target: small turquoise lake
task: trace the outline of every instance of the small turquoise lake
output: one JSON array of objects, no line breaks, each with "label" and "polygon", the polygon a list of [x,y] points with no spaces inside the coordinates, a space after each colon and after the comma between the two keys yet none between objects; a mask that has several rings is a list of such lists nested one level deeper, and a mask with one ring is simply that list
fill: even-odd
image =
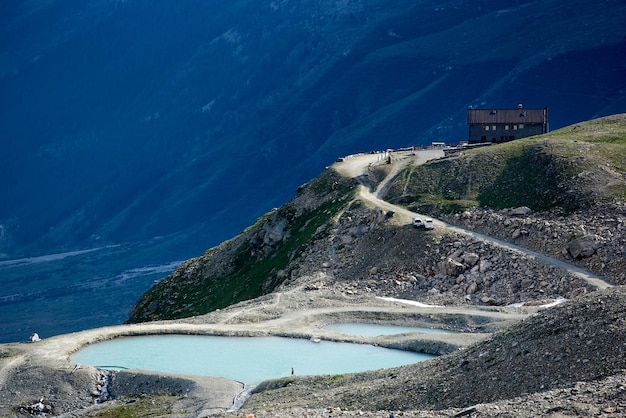
[{"label": "small turquoise lake", "polygon": [[164,372],[224,377],[254,386],[264,380],[291,375],[292,367],[295,375],[340,374],[395,367],[419,362],[435,357],[432,355],[385,348],[372,345],[326,341],[314,342],[303,339],[276,337],[242,337],[175,335],[153,335],[119,338],[89,345],[71,355],[71,362],[110,369],[133,368]]}]

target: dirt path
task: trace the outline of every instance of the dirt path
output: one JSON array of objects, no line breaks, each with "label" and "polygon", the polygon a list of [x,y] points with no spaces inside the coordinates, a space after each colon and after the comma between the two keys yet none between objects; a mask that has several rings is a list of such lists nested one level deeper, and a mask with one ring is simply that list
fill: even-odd
[{"label": "dirt path", "polygon": [[[433,150],[417,151],[409,153],[400,153],[395,159],[394,166],[389,174],[379,185],[374,193],[370,192],[366,186],[360,186],[359,197],[363,200],[386,211],[393,211],[397,222],[410,223],[413,217],[430,218],[429,216],[413,212],[380,199],[379,197],[396,174],[411,162],[415,164],[422,164],[430,160],[443,157],[443,151]],[[563,269],[575,276],[582,279],[599,289],[605,289],[613,286],[597,275],[566,262],[542,254],[492,237],[449,224],[435,219],[434,223],[436,228],[442,228],[450,232],[456,232],[493,245],[539,260],[544,263]],[[338,171],[345,175],[349,175],[356,178],[367,172],[368,167],[376,161],[375,155],[358,155],[346,159],[341,163],[336,164]]]}]

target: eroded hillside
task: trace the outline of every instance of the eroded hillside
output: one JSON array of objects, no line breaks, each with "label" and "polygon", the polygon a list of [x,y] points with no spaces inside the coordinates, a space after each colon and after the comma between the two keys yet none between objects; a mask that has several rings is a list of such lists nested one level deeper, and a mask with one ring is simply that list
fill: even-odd
[{"label": "eroded hillside", "polygon": [[241,417],[251,411],[261,416],[278,417],[290,413],[301,413],[307,416],[381,416],[382,411],[396,411],[397,416],[417,417],[484,416],[490,417],[565,416],[623,416],[626,412],[626,355],[625,291],[623,287],[593,293],[531,317],[509,330],[494,335],[491,339],[434,360],[404,367],[352,375],[288,378],[263,384],[246,404]]},{"label": "eroded hillside", "polygon": [[[346,294],[366,291],[379,295],[447,305],[460,304],[505,305],[571,298],[594,289],[594,285],[561,266],[467,233],[438,228],[432,231],[417,230],[399,216],[395,216],[355,197],[357,181],[373,190],[390,171],[387,165],[379,160],[355,180],[341,175],[332,168],[298,190],[298,195],[286,205],[267,214],[236,237],[183,264],[172,274],[146,292],[131,313],[130,322],[181,318],[205,313],[282,288],[305,284],[309,290],[328,285]],[[624,177],[624,115],[576,125],[548,135],[470,152],[418,166],[411,165],[395,177],[390,187],[385,187],[387,200],[408,203],[409,208],[428,210],[456,223],[590,269],[610,283],[623,283],[626,216],[623,203]],[[512,208],[497,210],[482,206],[469,206],[462,212],[444,214],[443,208],[462,207],[462,203],[480,203],[486,189],[496,197],[486,201],[496,207],[516,205]],[[595,187],[600,173],[607,173],[606,188]],[[518,175],[510,174],[516,167],[524,171]]]},{"label": "eroded hillside", "polygon": [[159,319],[173,319],[199,315],[245,300],[254,298],[270,292],[293,274],[294,263],[313,241],[321,239],[328,224],[346,204],[353,199],[356,183],[351,179],[344,178],[332,170],[327,170],[317,178],[298,189],[298,195],[287,204],[266,214],[239,235],[205,252],[202,256],[186,261],[165,279],[155,284],[142,296],[130,314],[129,322],[141,322]]},{"label": "eroded hillside", "polygon": [[472,151],[424,165],[408,167],[395,178],[384,199],[402,204],[413,210],[431,214],[456,225],[502,239],[575,264],[601,275],[616,284],[626,284],[626,144],[626,115],[622,114],[573,125],[545,135]]}]

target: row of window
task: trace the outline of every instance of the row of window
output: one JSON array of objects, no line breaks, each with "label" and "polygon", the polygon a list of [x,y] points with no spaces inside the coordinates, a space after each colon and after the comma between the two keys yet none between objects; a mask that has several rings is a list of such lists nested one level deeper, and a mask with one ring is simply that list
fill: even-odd
[{"label": "row of window", "polygon": [[[516,125],[504,125],[504,130],[511,130],[509,129],[515,130],[522,129],[524,128],[524,124],[518,124]],[[497,128],[497,126],[495,125],[484,125],[484,130],[487,131],[491,130],[495,131]]]}]

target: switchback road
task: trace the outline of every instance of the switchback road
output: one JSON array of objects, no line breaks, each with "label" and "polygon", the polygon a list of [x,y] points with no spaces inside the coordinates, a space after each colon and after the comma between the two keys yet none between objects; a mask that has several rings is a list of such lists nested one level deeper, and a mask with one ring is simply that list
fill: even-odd
[{"label": "switchback road", "polygon": [[[363,200],[386,211],[394,211],[394,217],[399,218],[401,222],[410,223],[413,217],[430,218],[430,216],[412,212],[400,206],[387,202],[379,197],[396,174],[410,163],[417,164],[423,164],[431,160],[444,157],[444,153],[440,150],[422,150],[418,151],[409,151],[392,154],[392,167],[390,172],[387,176],[378,186],[375,192],[371,192],[365,185],[361,185],[359,197]],[[542,262],[565,270],[574,276],[582,279],[599,289],[605,289],[613,286],[597,275],[566,262],[502,240],[459,227],[434,219],[435,227],[444,229],[448,231],[469,236],[475,239],[516,252],[525,256],[534,258]],[[381,161],[380,154],[361,154],[344,158],[343,161],[335,164],[336,169],[344,175],[357,178],[367,173],[369,168]]]}]

